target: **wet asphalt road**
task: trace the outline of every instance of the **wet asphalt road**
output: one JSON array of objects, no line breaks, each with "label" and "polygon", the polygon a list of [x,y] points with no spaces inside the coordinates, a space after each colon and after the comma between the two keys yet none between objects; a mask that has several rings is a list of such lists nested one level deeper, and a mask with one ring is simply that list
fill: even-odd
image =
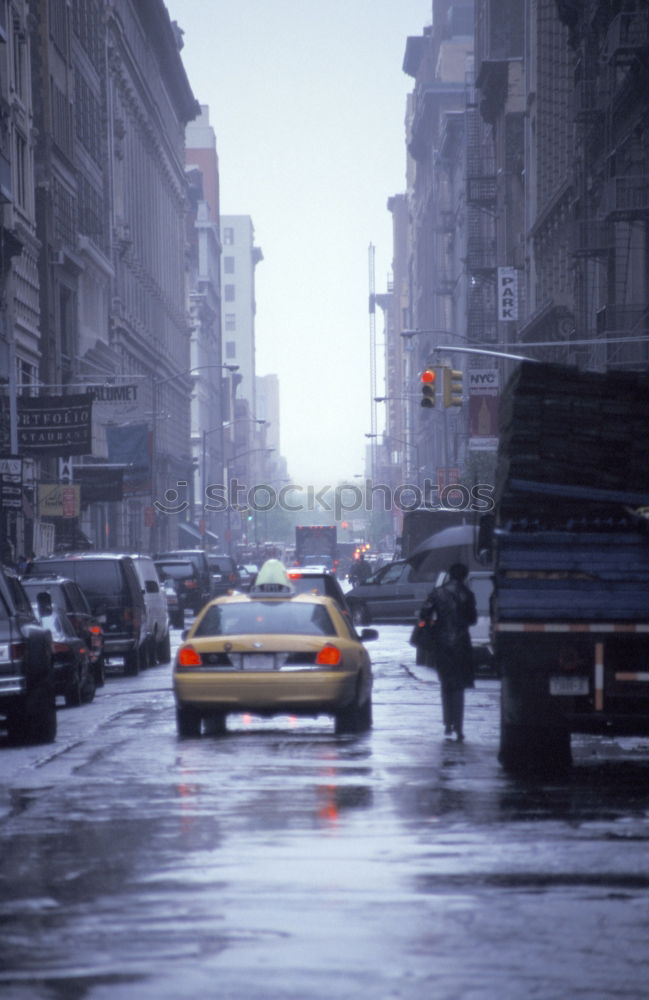
[{"label": "wet asphalt road", "polygon": [[498,680],[481,680],[467,696],[466,743],[443,740],[437,684],[430,670],[415,666],[406,626],[380,626],[380,640],[370,645],[375,674],[373,731],[360,737],[335,737],[331,720],[231,718],[226,737],[177,740],[168,666],[156,666],[134,679],[112,674],[92,705],[60,710],[58,742],[47,747],[10,748],[0,736],[0,992],[6,1000],[210,997],[241,1000],[330,1000],[370,997],[374,1000],[564,1000],[639,1000],[649,993],[649,741],[573,739],[575,766],[571,775],[547,785],[507,778],[497,763]]}]

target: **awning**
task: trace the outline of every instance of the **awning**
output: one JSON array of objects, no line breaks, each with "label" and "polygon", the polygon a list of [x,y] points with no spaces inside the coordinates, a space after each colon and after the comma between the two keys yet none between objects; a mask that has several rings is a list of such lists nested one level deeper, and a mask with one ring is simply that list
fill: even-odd
[{"label": "awning", "polygon": [[210,545],[215,545],[219,543],[219,536],[208,530],[205,531],[205,536],[195,524],[188,522],[179,522],[179,540],[184,541],[189,540],[192,544],[197,543],[202,546],[204,540]]}]

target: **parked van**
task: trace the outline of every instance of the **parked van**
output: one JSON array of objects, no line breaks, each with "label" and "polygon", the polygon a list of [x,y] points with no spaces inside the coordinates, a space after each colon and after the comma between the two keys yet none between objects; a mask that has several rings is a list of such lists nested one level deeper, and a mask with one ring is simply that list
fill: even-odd
[{"label": "parked van", "polygon": [[143,593],[146,615],[147,649],[147,665],[169,662],[171,657],[170,634],[170,626],[167,601],[166,596],[161,588],[159,575],[152,557],[144,554],[131,554],[138,575]]},{"label": "parked van", "polygon": [[92,612],[99,620],[104,630],[104,655],[109,658],[116,656],[123,658],[126,675],[136,675],[148,661],[148,641],[147,618],[142,585],[133,559],[130,555],[115,553],[88,551],[80,553],[68,553],[34,559],[25,577],[54,573],[75,580],[85,593]]},{"label": "parked van", "polygon": [[157,561],[168,559],[190,561],[196,569],[199,587],[187,596],[187,605],[196,615],[213,596],[212,581],[206,553],[201,549],[176,549],[156,554],[153,558]]}]

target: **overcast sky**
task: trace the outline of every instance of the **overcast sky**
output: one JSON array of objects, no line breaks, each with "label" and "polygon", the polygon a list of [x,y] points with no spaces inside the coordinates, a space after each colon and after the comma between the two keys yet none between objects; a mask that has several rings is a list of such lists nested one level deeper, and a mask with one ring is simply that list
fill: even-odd
[{"label": "overcast sky", "polygon": [[[184,31],[183,61],[197,101],[209,106],[219,154],[222,214],[250,214],[264,259],[257,269],[257,374],[277,373],[280,381],[281,449],[295,483],[331,484],[364,472],[365,434],[370,428],[369,244],[376,248],[376,292],[385,291],[391,263],[391,217],[386,206],[388,197],[405,190],[405,103],[413,82],[401,69],[407,35],[418,35],[431,20],[430,0],[165,0],[171,17]],[[382,314],[377,312],[377,340],[382,350]]]}]

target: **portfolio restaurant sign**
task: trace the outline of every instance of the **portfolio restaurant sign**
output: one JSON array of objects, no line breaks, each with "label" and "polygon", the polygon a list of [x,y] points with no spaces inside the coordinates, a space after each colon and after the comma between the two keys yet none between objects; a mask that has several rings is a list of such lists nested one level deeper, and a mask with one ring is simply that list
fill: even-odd
[{"label": "portfolio restaurant sign", "polygon": [[93,395],[89,393],[75,395],[32,397],[18,396],[18,442],[21,453],[43,456],[48,455],[56,456],[81,455],[90,454],[92,449],[91,432],[91,418]]}]

